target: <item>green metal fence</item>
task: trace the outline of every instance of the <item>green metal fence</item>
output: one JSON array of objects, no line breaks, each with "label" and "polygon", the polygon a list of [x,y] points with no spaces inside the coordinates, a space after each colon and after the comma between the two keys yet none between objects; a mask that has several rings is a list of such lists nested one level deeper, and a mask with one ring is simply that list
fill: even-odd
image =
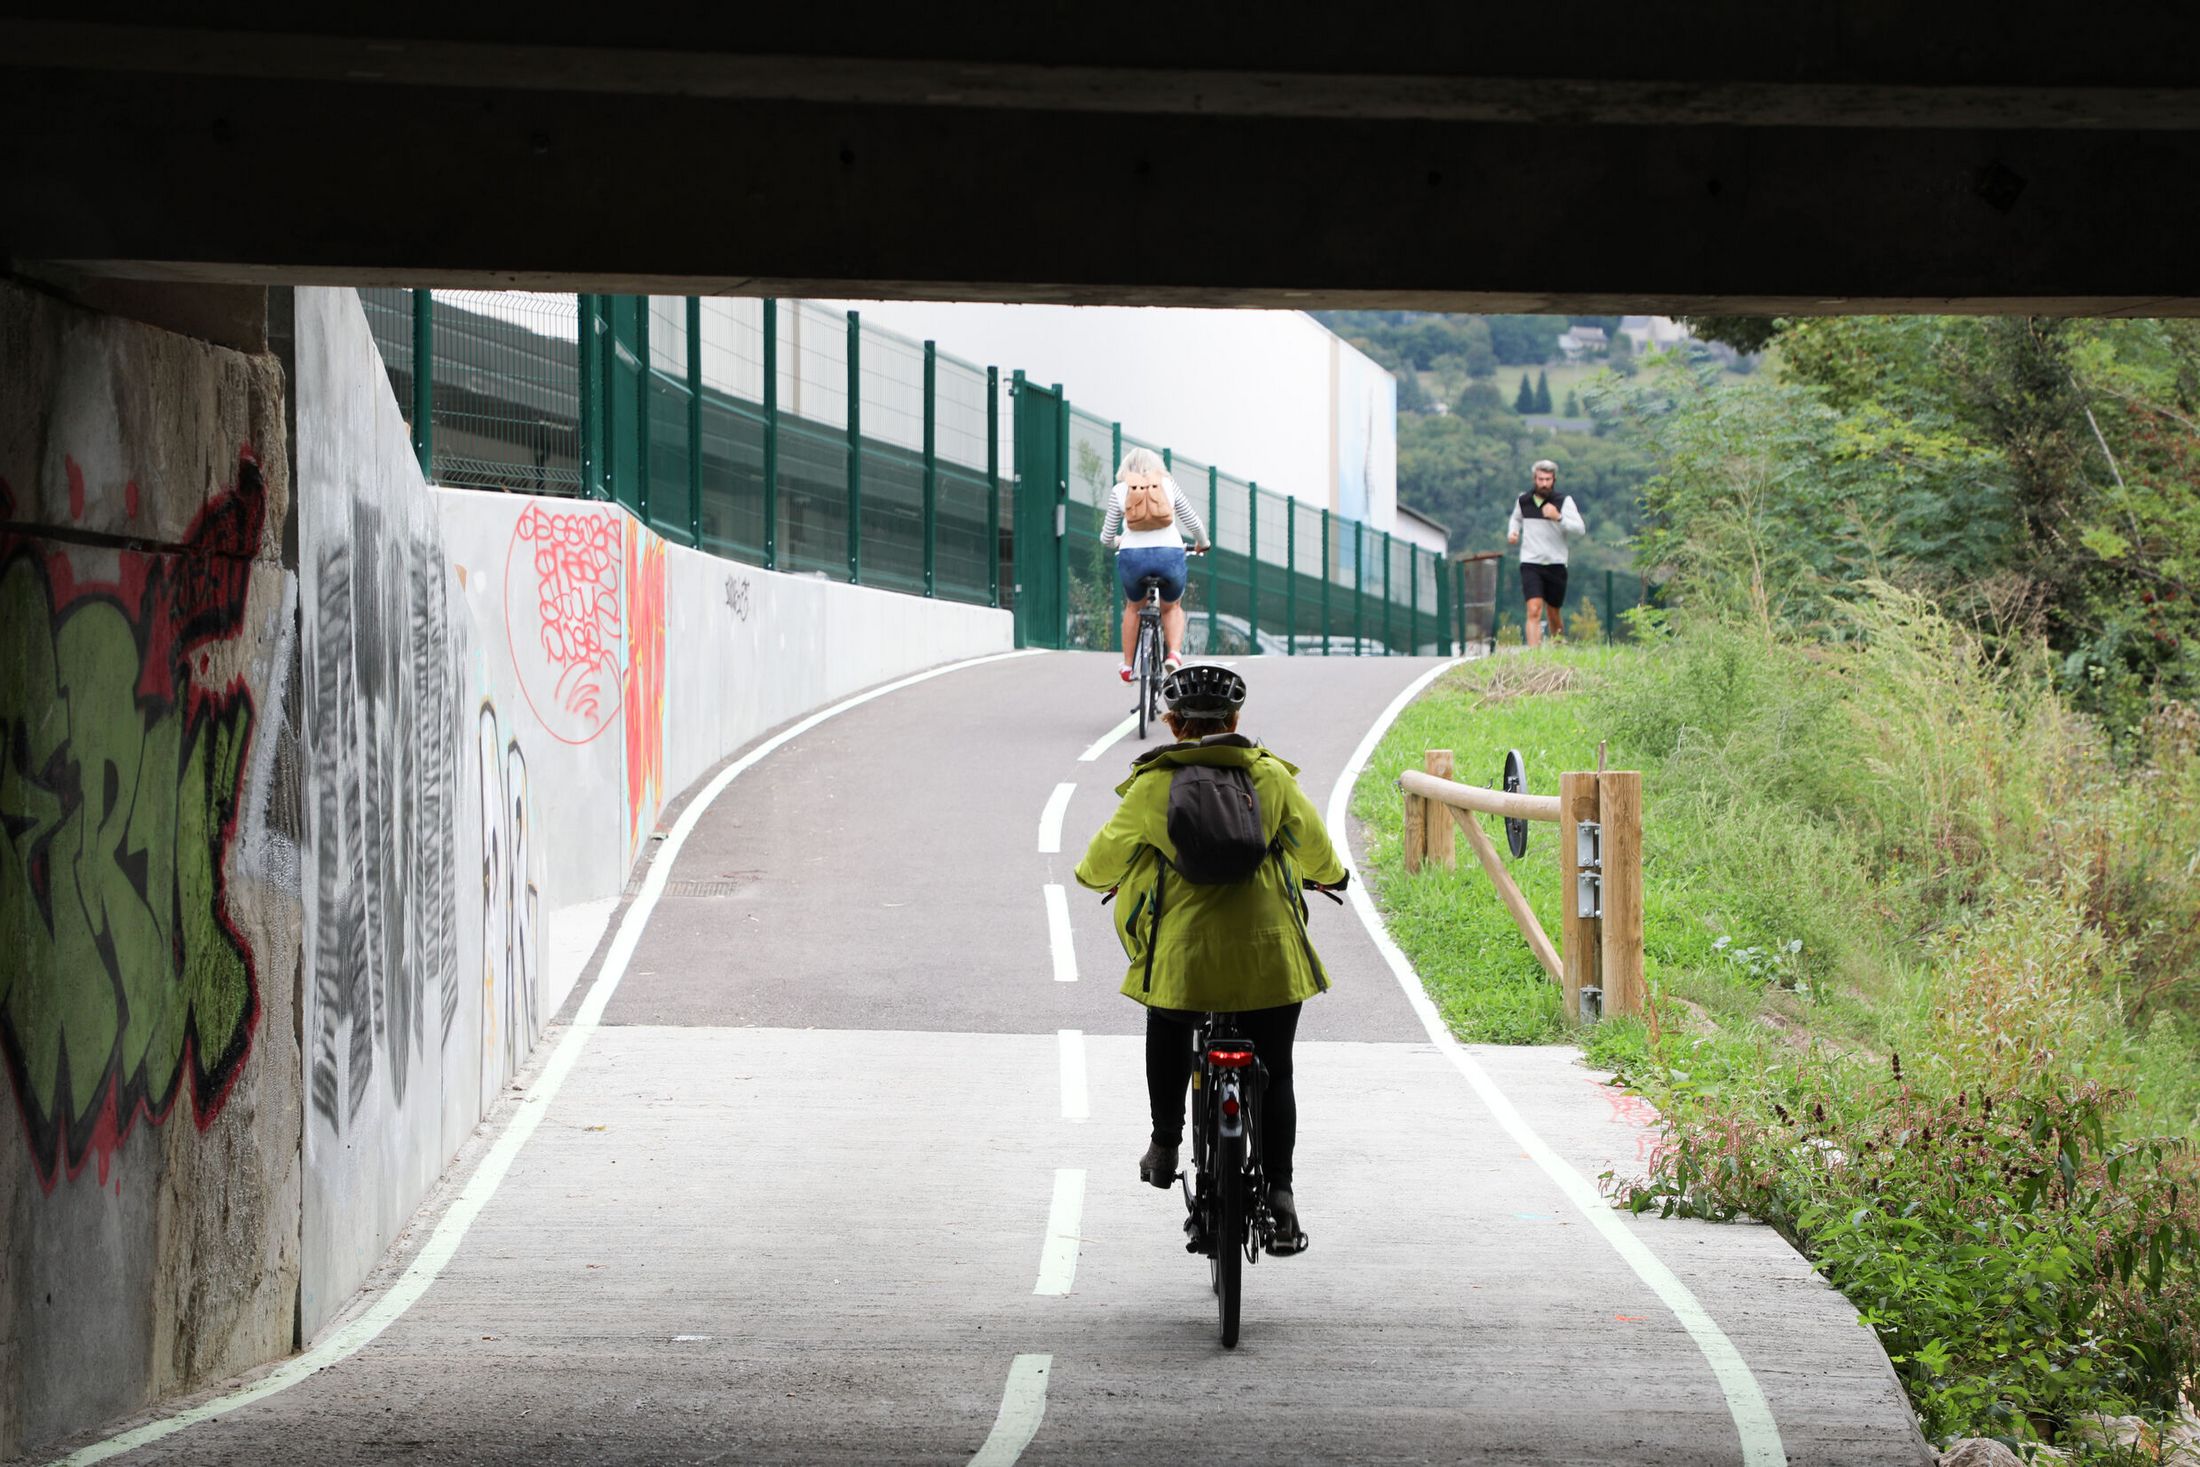
[{"label": "green metal fence", "polygon": [[[904,592],[1014,608],[1023,645],[1117,649],[1122,603],[1100,528],[1118,464],[1142,440],[1068,401],[1060,388],[1025,384],[809,301],[375,289],[360,293],[424,470],[438,484],[615,499],[669,539],[733,559]],[[1214,552],[1195,565],[1187,598],[1190,651],[1221,654],[1375,655],[1447,652],[1460,641],[1443,558],[1151,443],[1159,451],[1209,526]]]}]

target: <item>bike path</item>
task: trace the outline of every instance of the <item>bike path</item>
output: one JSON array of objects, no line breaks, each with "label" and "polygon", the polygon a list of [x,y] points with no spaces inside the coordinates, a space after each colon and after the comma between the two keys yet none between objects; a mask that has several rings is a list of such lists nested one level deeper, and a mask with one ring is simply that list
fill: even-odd
[{"label": "bike path", "polygon": [[[1022,1461],[1144,1461],[1169,1451],[1220,1461],[1739,1462],[1735,1428],[1705,1360],[1668,1311],[1504,1132],[1427,1036],[1356,917],[1318,903],[1315,934],[1337,986],[1310,1006],[1301,1049],[1300,1201],[1314,1249],[1248,1269],[1242,1347],[1218,1349],[1205,1263],[1180,1251],[1180,1203],[1133,1180],[1145,1124],[1137,1007],[1114,992],[1122,968],[1104,915],[1080,893],[1070,904],[1081,978],[1055,983],[1040,887],[1067,877],[1130,752],[1076,760],[1120,710],[1099,658],[1043,657],[966,669],[856,708],[782,748],[726,789],[671,868],[683,892],[663,900],[598,1030],[449,1266],[413,1308],[363,1351],[285,1392],[132,1455],[138,1461],[969,1461],[989,1435],[1015,1357],[1051,1355],[1045,1413]],[[1771,1400],[1789,1462],[1928,1462],[1882,1356],[1845,1306],[1765,1229],[1628,1221],[1725,1327]],[[1253,717],[1248,728],[1295,759],[1318,806],[1368,723],[1419,668],[1406,661],[1246,665],[1289,737]],[[1643,1118],[1611,1103],[1563,1049],[1476,1052],[1551,1145],[1589,1175],[1638,1148]],[[1063,1172],[1083,1173],[1066,1293],[1038,1294]],[[1039,810],[1060,782],[1076,781],[1058,856],[1036,851]],[[1065,1082],[1063,1029],[1078,1030],[1082,1097]]]}]

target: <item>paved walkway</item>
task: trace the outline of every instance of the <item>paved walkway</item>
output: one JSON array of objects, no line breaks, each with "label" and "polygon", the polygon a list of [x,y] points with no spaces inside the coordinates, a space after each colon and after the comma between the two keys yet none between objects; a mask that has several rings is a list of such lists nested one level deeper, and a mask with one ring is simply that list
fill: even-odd
[{"label": "paved walkway", "polygon": [[[1123,964],[1105,914],[1069,877],[1135,744],[1080,760],[1122,710],[1110,660],[1048,655],[967,668],[878,698],[807,731],[742,774],[701,816],[602,1019],[457,1252],[426,1294],[365,1349],[281,1393],[128,1454],[127,1461],[801,1462],[1528,1462],[1720,1464],[1746,1460],[1730,1399],[1735,1368],[1769,1403],[1778,1443],[1754,1438],[1748,1462],[1928,1464],[1886,1360],[1848,1307],[1767,1229],[1620,1218],[1611,1236],[1581,1211],[1430,1035],[1354,913],[1317,902],[1316,938],[1336,981],[1301,1029],[1299,1199],[1312,1250],[1248,1270],[1242,1346],[1218,1348],[1205,1263],[1181,1252],[1179,1202],[1134,1180],[1145,1125],[1138,1008],[1116,994]],[[1246,728],[1293,759],[1320,807],[1370,723],[1427,661],[1274,660],[1242,665],[1255,688]],[[1473,1049],[1472,1057],[1540,1138],[1581,1176],[1640,1166],[1646,1115],[1560,1049]],[[1642,1249],[1699,1303],[1741,1357],[1727,1380],[1616,1243]],[[1044,886],[1065,885],[1074,981],[1061,981]],[[1061,811],[1059,853],[1042,851],[1049,802]]]}]

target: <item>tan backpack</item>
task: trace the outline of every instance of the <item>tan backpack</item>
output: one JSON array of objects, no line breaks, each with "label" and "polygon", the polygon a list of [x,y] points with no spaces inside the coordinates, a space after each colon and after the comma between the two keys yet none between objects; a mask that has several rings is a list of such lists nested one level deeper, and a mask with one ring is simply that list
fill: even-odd
[{"label": "tan backpack", "polygon": [[1168,485],[1163,481],[1139,481],[1125,484],[1125,524],[1133,531],[1146,531],[1166,528],[1173,524],[1174,512]]}]

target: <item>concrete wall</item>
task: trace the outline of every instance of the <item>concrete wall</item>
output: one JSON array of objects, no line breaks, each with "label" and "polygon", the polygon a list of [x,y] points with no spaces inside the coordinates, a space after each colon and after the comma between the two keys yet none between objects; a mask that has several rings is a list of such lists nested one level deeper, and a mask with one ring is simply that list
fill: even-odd
[{"label": "concrete wall", "polygon": [[80,311],[0,283],[0,874],[0,1051],[12,1117],[0,1146],[0,1456],[283,1353],[291,1346],[299,1270],[301,1064],[295,1036],[301,922],[294,683],[297,580],[282,553],[291,501],[280,374],[272,361]]}]

